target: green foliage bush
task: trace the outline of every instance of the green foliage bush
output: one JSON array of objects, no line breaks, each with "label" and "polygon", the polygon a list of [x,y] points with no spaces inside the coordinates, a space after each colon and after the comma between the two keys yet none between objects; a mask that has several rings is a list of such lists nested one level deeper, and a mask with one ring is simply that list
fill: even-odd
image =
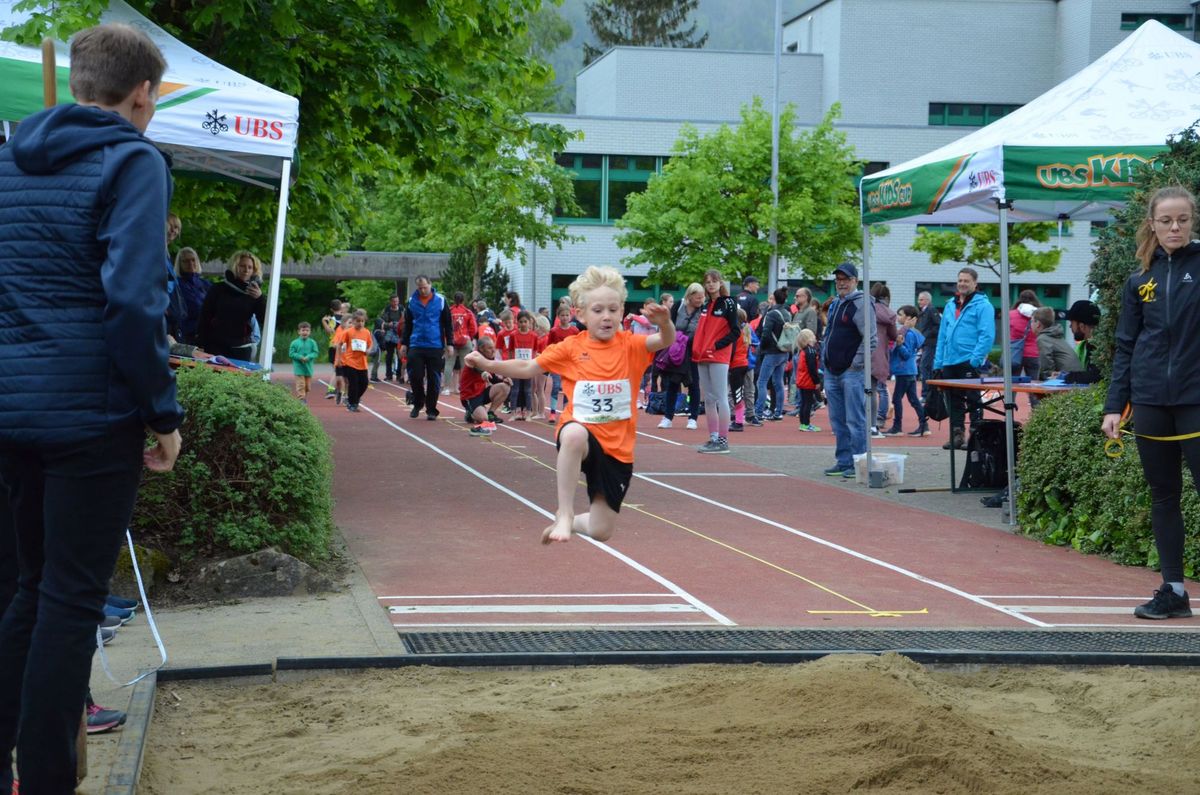
[{"label": "green foliage bush", "polygon": [[[1150,524],[1150,494],[1142,473],[1136,445],[1128,441],[1120,458],[1108,458],[1104,452],[1104,438],[1100,430],[1106,385],[1102,383],[1090,389],[1074,391],[1044,399],[1032,414],[1024,429],[1017,471],[1022,485],[1017,499],[1018,521],[1026,534],[1057,545],[1069,545],[1081,552],[1106,554],[1122,564],[1155,566],[1159,565]],[[1194,529],[1185,537],[1184,572],[1190,577],[1200,570],[1200,536],[1193,530],[1200,526],[1200,499],[1194,489],[1184,488],[1183,504],[1185,526]],[[1185,483],[1191,483],[1190,474],[1184,471]]]},{"label": "green foliage bush", "polygon": [[179,398],[188,415],[181,429],[183,448],[175,468],[169,473],[148,473],[141,488],[132,523],[140,543],[163,550],[174,560],[240,554],[271,546],[309,561],[326,558],[332,533],[332,457],[330,440],[312,414],[283,388],[257,378],[199,368],[182,368],[178,375]]}]

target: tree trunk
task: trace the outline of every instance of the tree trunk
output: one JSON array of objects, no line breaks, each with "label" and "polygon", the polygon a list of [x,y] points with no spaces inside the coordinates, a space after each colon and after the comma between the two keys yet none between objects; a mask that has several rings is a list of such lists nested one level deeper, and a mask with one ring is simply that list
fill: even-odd
[{"label": "tree trunk", "polygon": [[472,271],[472,287],[471,300],[481,295],[481,284],[482,276],[487,266],[488,244],[484,243],[478,243],[475,247],[473,268]]}]

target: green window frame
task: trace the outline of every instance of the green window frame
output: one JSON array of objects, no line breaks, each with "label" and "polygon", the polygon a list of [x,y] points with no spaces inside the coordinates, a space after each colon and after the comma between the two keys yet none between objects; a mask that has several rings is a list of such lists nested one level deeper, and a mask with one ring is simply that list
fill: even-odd
[{"label": "green window frame", "polygon": [[1191,13],[1121,13],[1120,29],[1127,31],[1135,30],[1148,20],[1156,20],[1174,31],[1191,31],[1193,27],[1193,19]]},{"label": "green window frame", "polygon": [[982,127],[1007,115],[1022,106],[1021,104],[1003,103],[964,103],[930,102],[928,120],[929,126],[969,126]]},{"label": "green window frame", "polygon": [[577,201],[585,213],[580,216],[563,216],[558,208],[553,219],[557,223],[574,224],[611,225],[626,212],[628,196],[645,190],[653,176],[660,173],[669,158],[664,156],[628,155],[605,155],[574,153],[561,153],[556,158],[556,162],[573,173]]}]

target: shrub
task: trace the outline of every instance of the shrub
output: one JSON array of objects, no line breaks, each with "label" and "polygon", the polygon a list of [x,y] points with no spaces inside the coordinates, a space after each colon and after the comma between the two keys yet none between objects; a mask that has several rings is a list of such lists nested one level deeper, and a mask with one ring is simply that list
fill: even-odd
[{"label": "shrub", "polygon": [[141,543],[160,548],[175,560],[246,553],[271,545],[308,561],[326,557],[332,533],[332,460],[330,439],[309,411],[282,388],[259,379],[200,368],[182,368],[178,374],[179,400],[188,413],[181,430],[184,445],[174,470],[168,473],[148,473],[142,486],[132,523]]},{"label": "shrub", "polygon": [[[1026,534],[1057,545],[1069,545],[1081,552],[1106,554],[1124,564],[1157,566],[1158,560],[1150,524],[1150,497],[1135,445],[1129,440],[1121,457],[1113,459],[1104,455],[1104,438],[1100,430],[1106,384],[1074,391],[1044,399],[1032,414],[1024,430],[1017,470],[1022,484],[1017,501],[1019,523]],[[1185,527],[1192,528],[1185,540],[1184,573],[1191,578],[1200,567],[1200,536],[1194,530],[1200,526],[1200,501],[1194,489],[1184,488],[1183,504]],[[1185,483],[1191,483],[1190,474],[1185,471]]]}]

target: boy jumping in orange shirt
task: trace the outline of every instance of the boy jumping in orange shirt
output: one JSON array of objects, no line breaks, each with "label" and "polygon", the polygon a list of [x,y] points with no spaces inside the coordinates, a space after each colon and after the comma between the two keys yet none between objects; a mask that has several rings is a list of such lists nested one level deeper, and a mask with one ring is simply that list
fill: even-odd
[{"label": "boy jumping in orange shirt", "polygon": [[[598,541],[608,541],[615,529],[616,519],[631,478],[637,414],[634,390],[655,352],[672,345],[676,334],[667,309],[657,303],[646,306],[644,314],[658,326],[657,334],[636,336],[620,328],[627,292],[622,274],[613,268],[590,267],[570,285],[570,295],[587,330],[549,347],[534,360],[493,361],[471,352],[465,364],[517,380],[550,372],[560,375],[569,402],[558,423],[557,492],[558,504],[554,522],[543,531],[542,543],[569,541],[572,532],[584,534]],[[584,472],[590,508],[587,514],[574,514],[574,494],[578,471]]]}]

